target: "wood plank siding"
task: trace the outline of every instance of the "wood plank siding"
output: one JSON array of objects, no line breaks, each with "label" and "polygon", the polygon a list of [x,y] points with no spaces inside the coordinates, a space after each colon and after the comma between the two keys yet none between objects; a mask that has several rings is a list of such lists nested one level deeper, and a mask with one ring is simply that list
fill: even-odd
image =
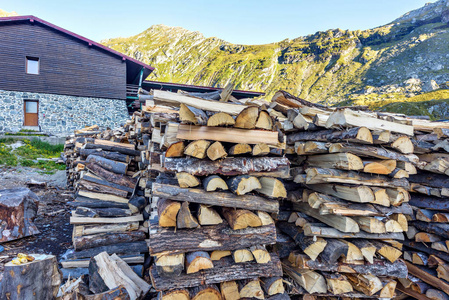
[{"label": "wood plank siding", "polygon": [[[0,25],[0,89],[5,90],[32,92],[103,98],[126,99],[126,63],[119,57],[95,47],[91,47],[86,43],[56,30],[35,22],[10,22]],[[39,58],[39,75],[26,74],[26,56]]]}]

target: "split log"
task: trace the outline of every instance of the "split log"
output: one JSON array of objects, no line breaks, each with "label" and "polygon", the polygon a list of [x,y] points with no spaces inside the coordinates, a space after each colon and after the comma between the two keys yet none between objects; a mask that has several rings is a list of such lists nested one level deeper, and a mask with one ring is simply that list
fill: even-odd
[{"label": "split log", "polygon": [[326,293],[327,291],[326,281],[322,275],[318,273],[313,271],[296,268],[291,266],[287,264],[283,264],[283,268],[284,272],[299,284],[303,288],[309,293]]},{"label": "split log", "polygon": [[341,274],[335,273],[322,272],[322,273],[325,278],[327,283],[327,287],[328,291],[335,295],[337,295],[354,292],[351,284],[345,276]]},{"label": "split log", "polygon": [[332,227],[328,227],[321,223],[308,223],[303,226],[305,236],[314,236],[328,238],[351,238],[374,239],[390,239],[403,240],[404,238],[403,233],[393,233],[377,234],[373,234],[362,231],[355,233],[344,233]]},{"label": "split log", "polygon": [[201,189],[186,189],[171,185],[163,184],[153,183],[152,188],[153,197],[156,197],[170,199],[181,201],[185,201],[187,200],[193,203],[197,203],[209,205],[250,209],[258,208],[258,210],[277,213],[279,208],[279,204],[278,201],[266,199],[262,197],[250,195],[237,196],[231,193],[221,192],[214,192],[213,197],[208,193]]},{"label": "split log", "polygon": [[159,199],[158,202],[158,212],[159,226],[164,227],[176,227],[177,217],[179,211],[181,207],[181,203],[166,199]]},{"label": "split log", "polygon": [[416,221],[412,223],[417,229],[430,233],[432,233],[440,236],[446,239],[449,239],[449,224],[437,223],[429,223],[420,221]]},{"label": "split log", "polygon": [[273,121],[271,117],[267,111],[262,110],[260,112],[255,125],[255,128],[259,129],[272,130],[273,128]]},{"label": "split log", "polygon": [[136,230],[138,231],[121,232],[107,233],[102,233],[84,236],[74,237],[72,239],[75,250],[78,251],[87,249],[92,248],[120,243],[125,243],[132,242],[141,241],[145,240],[146,236],[145,232]]},{"label": "split log", "polygon": [[261,220],[263,226],[267,225],[274,224],[274,220],[273,219],[268,213],[261,211],[257,211],[257,214],[258,216]]},{"label": "split log", "polygon": [[424,244],[420,242],[416,242],[408,240],[403,241],[405,247],[406,246],[412,249],[420,251],[428,254],[437,256],[442,259],[449,262],[449,256],[448,254],[431,248]]},{"label": "split log", "polygon": [[117,152],[128,155],[133,156],[139,156],[141,151],[135,150],[135,146],[131,144],[119,143],[114,142],[105,140],[95,139],[94,138],[93,143],[89,142],[82,146],[86,149],[101,149],[107,151],[113,152]]},{"label": "split log", "polygon": [[432,242],[431,247],[433,249],[447,253],[449,253],[449,251],[447,247],[446,242],[440,241],[436,242]]},{"label": "split log", "polygon": [[235,263],[240,263],[252,261],[254,260],[254,257],[252,253],[247,249],[239,249],[234,251],[233,250],[232,256],[234,260]]},{"label": "split log", "polygon": [[122,197],[114,195],[101,193],[94,192],[82,189],[79,189],[76,195],[77,197],[80,196],[98,200],[105,201],[111,201],[116,202],[123,203],[127,204],[129,200],[125,197]]},{"label": "split log", "polygon": [[397,137],[393,137],[393,139],[395,139],[389,146],[394,149],[404,154],[410,154],[414,153],[414,145],[409,137],[405,136],[401,136]]},{"label": "split log", "polygon": [[[321,154],[328,153],[329,145],[331,145],[327,142],[308,141],[304,143],[300,142],[296,142],[295,145],[296,153],[299,155],[303,155],[308,154],[306,155],[315,154]],[[302,145],[302,151],[299,151],[298,145],[299,147],[301,143]]]},{"label": "split log", "polygon": [[154,264],[158,273],[162,276],[179,276],[184,269],[184,265],[185,257],[184,253],[178,253],[176,254],[162,254],[155,257]]},{"label": "split log", "polygon": [[210,255],[212,261],[220,260],[220,259],[224,257],[229,256],[232,254],[231,251],[227,250],[214,250],[216,251],[212,251]]},{"label": "split log", "polygon": [[235,125],[235,121],[233,117],[227,113],[222,112],[218,112],[211,116],[209,118],[207,121],[207,126],[215,127],[220,126],[233,126]]},{"label": "split log", "polygon": [[103,225],[80,225],[74,226],[72,235],[74,238],[87,235],[93,235],[103,233],[107,233],[116,232],[114,233],[122,232],[138,230],[139,226],[139,222],[132,222],[130,223],[109,224]]},{"label": "split log", "polygon": [[[355,217],[353,218],[357,223],[361,229],[367,232],[372,233],[387,233],[385,223],[378,219],[373,217],[367,217],[361,216],[359,217]],[[391,232],[393,231],[388,231]]]},{"label": "split log", "polygon": [[200,159],[204,159],[206,156],[206,152],[211,143],[209,141],[203,140],[196,140],[188,144],[184,150],[184,154],[193,157]]},{"label": "split log", "polygon": [[237,210],[230,208],[222,208],[223,215],[233,230],[244,229],[248,227],[258,227],[262,226],[262,222],[258,216],[250,211],[242,209]]},{"label": "split log", "polygon": [[134,222],[143,221],[143,217],[140,213],[139,215],[134,215],[126,217],[125,217],[107,218],[109,217],[102,218],[96,217],[98,218],[80,217],[74,216],[70,217],[70,224],[108,224],[121,223]]},{"label": "split log", "polygon": [[442,211],[449,211],[449,198],[441,198],[431,197],[414,193],[413,194],[410,199],[409,204],[416,207],[426,209],[430,209]]},{"label": "split log", "polygon": [[35,259],[33,261],[16,265],[11,262],[6,263],[4,266],[4,272],[0,288],[0,299],[16,299],[20,300],[37,299],[55,299],[62,281],[61,275],[58,269],[56,257],[52,255],[36,254],[29,255]]},{"label": "split log", "polygon": [[448,295],[449,295],[449,284],[441,280],[430,274],[424,269],[418,267],[413,264],[406,262],[406,264],[410,274],[414,276],[419,278],[425,282],[443,291]]},{"label": "split log", "polygon": [[125,186],[129,188],[134,189],[137,181],[135,178],[131,178],[127,176],[114,173],[105,169],[99,165],[94,163],[87,163],[86,166],[89,170],[98,176],[109,182],[114,183],[118,185]]},{"label": "split log", "polygon": [[227,152],[225,150],[223,146],[220,142],[216,141],[208,148],[206,153],[208,158],[214,161],[218,159],[221,159],[227,156]]},{"label": "split log", "polygon": [[261,245],[251,246],[250,250],[255,259],[257,263],[262,264],[263,264],[267,263],[271,261],[271,257],[269,253],[264,246]]},{"label": "split log", "polygon": [[373,264],[374,258],[376,252],[376,248],[372,243],[367,240],[363,239],[354,239],[350,241],[359,248],[364,258],[371,264]]},{"label": "split log", "polygon": [[91,149],[81,148],[79,151],[80,156],[86,158],[91,154],[97,156],[103,157],[111,160],[125,163],[129,163],[130,161],[130,156],[122,153],[116,152],[105,151],[100,149]]},{"label": "split log", "polygon": [[120,189],[105,185],[99,184],[85,180],[81,179],[82,180],[78,180],[77,185],[78,188],[97,193],[107,194],[114,195],[120,197],[127,197],[128,193],[128,191]]},{"label": "split log", "polygon": [[286,198],[287,196],[287,192],[285,187],[283,183],[279,180],[275,178],[269,177],[261,177],[258,179],[261,185],[261,189],[256,189],[257,192],[262,194],[271,198]]},{"label": "split log", "polygon": [[241,174],[255,175],[270,172],[270,176],[281,178],[286,178],[290,177],[289,170],[290,161],[286,158],[280,157],[260,157],[256,158],[238,157],[234,157],[212,162],[212,161],[201,160],[189,158],[190,159],[178,158],[165,158],[164,166],[167,171],[178,172],[186,172],[193,175],[202,176],[216,174],[231,176]]},{"label": "split log", "polygon": [[438,242],[442,240],[442,239],[440,236],[433,234],[425,232],[417,232],[414,237],[414,240],[417,242]]},{"label": "split log", "polygon": [[184,141],[179,141],[170,145],[167,149],[165,153],[165,157],[169,158],[182,157],[184,156],[185,146]]},{"label": "split log", "polygon": [[209,269],[213,268],[213,264],[211,259],[208,253],[204,251],[195,251],[197,252],[192,252],[187,254],[186,257],[186,273],[189,274],[195,273],[200,271],[201,270]]},{"label": "split log", "polygon": [[432,300],[448,300],[449,298],[449,296],[443,292],[437,289],[428,289],[426,292],[425,296]]},{"label": "split log", "polygon": [[75,207],[79,207],[98,208],[111,208],[128,209],[129,205],[127,203],[123,203],[110,201],[98,201],[98,200],[80,196],[77,196],[75,200],[76,201],[68,202],[68,204]]},{"label": "split log", "polygon": [[219,214],[212,208],[205,205],[200,205],[198,212],[198,221],[200,225],[214,225],[221,224],[223,221]]},{"label": "split log", "polygon": [[386,144],[390,142],[391,138],[391,132],[387,130],[374,130],[376,131],[372,131],[373,141],[374,144]]},{"label": "split log", "polygon": [[175,174],[179,185],[182,189],[183,188],[195,187],[201,184],[200,180],[196,177],[195,176],[185,172],[180,172]]},{"label": "split log", "polygon": [[269,277],[267,278],[262,278],[261,280],[263,289],[264,289],[267,295],[272,296],[276,294],[283,294],[285,291],[283,284],[283,281],[281,277]]},{"label": "split log", "polygon": [[265,156],[269,154],[270,152],[270,148],[267,144],[263,143],[259,143],[255,145],[254,146],[252,150],[252,155],[255,156]]},{"label": "split log", "polygon": [[240,112],[236,118],[234,127],[238,128],[249,129],[253,129],[256,127],[256,123],[259,115],[259,108],[255,106],[250,106],[245,108]]},{"label": "split log", "polygon": [[257,189],[261,189],[262,188],[261,184],[257,178],[253,176],[245,175],[240,175],[230,178],[227,183],[227,184],[230,190],[234,193],[238,195],[245,195],[245,194]]},{"label": "split log", "polygon": [[307,164],[311,166],[323,168],[327,168],[347,170],[363,170],[363,163],[361,159],[355,155],[348,153],[337,153],[335,154],[328,154],[320,155],[308,156],[307,160]]},{"label": "split log", "polygon": [[177,277],[160,277],[154,267],[151,267],[150,274],[155,290],[164,290],[185,287],[191,287],[198,286],[202,284],[212,284],[227,281],[241,280],[247,278],[263,277],[264,276],[269,277],[282,276],[282,269],[279,259],[276,255],[272,254],[272,261],[266,264],[258,264],[254,262],[251,262],[235,264],[231,257],[225,257],[218,261],[214,261],[214,268],[205,270],[201,272],[192,274],[182,274]]},{"label": "split log", "polygon": [[224,300],[239,300],[240,298],[240,296],[237,283],[235,282],[237,281],[228,281],[220,283],[220,285],[221,295]]},{"label": "split log", "polygon": [[0,243],[10,241],[39,233],[39,231],[33,222],[38,212],[39,199],[36,194],[35,194],[26,188],[15,188],[11,189],[4,189],[0,190],[0,220],[2,220],[0,228]]},{"label": "split log", "polygon": [[173,289],[175,290],[162,291],[159,293],[158,298],[158,299],[163,300],[190,300],[190,295],[188,290],[184,289]]},{"label": "split log", "polygon": [[394,247],[388,245],[380,242],[378,241],[374,241],[374,240],[370,242],[376,247],[378,255],[379,254],[388,260],[393,263],[402,255],[402,252]]},{"label": "split log", "polygon": [[209,192],[219,190],[228,190],[228,187],[226,183],[222,178],[217,175],[210,175],[203,180],[203,186],[205,190]]},{"label": "split log", "polygon": [[97,255],[102,252],[106,252],[109,254],[113,254],[115,253],[119,255],[126,254],[144,253],[148,251],[148,246],[146,242],[142,241],[137,241],[139,242],[123,243],[104,246],[78,251],[73,252],[66,255],[67,260],[86,258],[90,258]]},{"label": "split log", "polygon": [[367,203],[374,202],[375,200],[373,191],[369,188],[365,186],[359,186],[353,187],[340,185],[320,184],[315,184],[313,185],[309,185],[310,188],[319,192],[337,197],[343,199],[354,202],[363,203]]},{"label": "split log", "polygon": [[258,279],[255,280],[249,279],[239,282],[239,290],[240,297],[246,299],[246,298],[253,299],[265,299],[263,291],[260,285],[260,283]]},{"label": "split log", "polygon": [[380,279],[382,283],[383,287],[379,293],[379,297],[382,298],[392,298],[395,296],[395,292],[397,284],[397,281],[391,278],[380,278]]},{"label": "split log", "polygon": [[180,105],[179,114],[179,118],[182,122],[187,124],[202,125],[206,125],[208,121],[207,114],[206,116],[205,112],[200,109],[195,108],[181,103]]},{"label": "split log", "polygon": [[114,161],[100,156],[93,155],[89,155],[86,160],[87,164],[94,164],[98,165],[107,170],[113,172],[117,174],[126,174],[128,166],[128,164],[121,162]]},{"label": "split log", "polygon": [[195,228],[199,227],[198,221],[196,219],[191,213],[189,207],[189,202],[183,202],[177,216],[177,228]]},{"label": "split log", "polygon": [[365,127],[360,127],[342,131],[327,130],[315,131],[306,131],[294,133],[287,136],[287,144],[293,144],[299,141],[317,141],[326,142],[347,141],[356,143],[369,144],[373,144],[373,138],[371,132]]},{"label": "split log", "polygon": [[382,283],[379,278],[373,275],[369,274],[351,274],[347,273],[346,276],[353,286],[354,289],[359,291],[365,294],[366,295],[371,296],[380,291],[383,287]]},{"label": "split log", "polygon": [[238,143],[240,144],[236,144],[231,147],[228,152],[231,156],[247,154],[252,152],[252,149],[250,145],[245,143]]},{"label": "split log", "polygon": [[395,170],[396,166],[396,160],[380,160],[376,161],[363,161],[363,172],[367,173],[371,173],[385,175],[392,173]]},{"label": "split log", "polygon": [[216,286],[214,285],[202,285],[197,287],[193,287],[190,291],[190,299],[195,300],[209,299],[212,300],[222,300],[220,292]]},{"label": "split log", "polygon": [[344,239],[342,239],[338,240],[346,244],[348,248],[347,252],[344,256],[343,262],[348,263],[364,263],[364,260],[363,255],[360,249],[354,244]]},{"label": "split log", "polygon": [[339,258],[347,255],[349,247],[348,244],[336,239],[328,239],[326,240],[327,244],[326,247],[320,255],[320,258],[326,262],[332,264],[332,263],[336,263]]}]

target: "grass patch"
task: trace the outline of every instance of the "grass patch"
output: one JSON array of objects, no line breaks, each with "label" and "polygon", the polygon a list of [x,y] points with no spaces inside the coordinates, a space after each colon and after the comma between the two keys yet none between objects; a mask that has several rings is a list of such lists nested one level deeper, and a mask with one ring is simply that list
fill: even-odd
[{"label": "grass patch", "polygon": [[0,142],[0,165],[16,166],[17,164],[17,157],[12,153],[10,148],[8,148],[6,144],[2,142]]},{"label": "grass patch", "polygon": [[22,140],[25,144],[24,146],[17,148],[14,152],[19,156],[23,158],[29,159],[46,158],[51,158],[58,157],[63,150],[64,146],[62,145],[54,145],[35,139],[37,140]]}]

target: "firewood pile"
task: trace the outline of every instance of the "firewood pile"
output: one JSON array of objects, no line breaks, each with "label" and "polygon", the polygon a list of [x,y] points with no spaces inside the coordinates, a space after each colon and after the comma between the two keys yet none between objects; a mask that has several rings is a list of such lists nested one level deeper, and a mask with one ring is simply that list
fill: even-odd
[{"label": "firewood pile", "polygon": [[[271,103],[258,100],[238,100],[222,101],[205,96],[153,91],[148,95],[140,95],[146,103],[123,128],[101,132],[93,128],[79,131],[67,140],[66,151],[69,183],[76,189],[75,210],[70,221],[74,224],[74,251],[65,263],[72,267],[87,267],[90,258],[103,251],[119,256],[141,266],[144,260],[142,253],[149,252],[143,272],[160,299],[231,299],[248,298],[287,299],[291,296],[373,298],[391,298],[403,295],[423,299],[444,299],[449,295],[448,274],[449,251],[448,234],[449,207],[446,200],[449,194],[449,141],[449,124],[405,115],[367,111],[366,107],[333,108],[311,103],[281,91],[274,96]],[[143,230],[149,231],[149,240],[142,234]]]},{"label": "firewood pile", "polygon": [[73,136],[68,137],[65,145],[68,185],[75,189],[75,199],[70,203],[73,207],[70,223],[74,226],[72,237],[74,251],[65,254],[62,264],[64,277],[88,274],[88,268],[90,259],[102,252],[110,254],[116,254],[127,263],[131,265],[138,274],[142,274],[144,259],[148,249],[146,242],[148,228],[143,227],[143,212],[146,202],[143,191],[136,188],[140,173],[141,151],[137,150],[140,144],[133,133],[126,129],[137,121],[135,116],[125,127],[114,130],[98,131],[95,126],[76,131]]}]

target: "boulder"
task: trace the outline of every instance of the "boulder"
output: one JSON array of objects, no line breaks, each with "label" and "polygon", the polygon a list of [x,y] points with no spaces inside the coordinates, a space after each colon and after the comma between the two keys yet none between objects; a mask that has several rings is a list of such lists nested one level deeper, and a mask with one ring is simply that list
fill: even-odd
[{"label": "boulder", "polygon": [[40,233],[39,231],[33,222],[37,214],[39,199],[33,192],[26,188],[14,188],[12,189],[6,189],[0,190],[0,243],[9,241]]}]

